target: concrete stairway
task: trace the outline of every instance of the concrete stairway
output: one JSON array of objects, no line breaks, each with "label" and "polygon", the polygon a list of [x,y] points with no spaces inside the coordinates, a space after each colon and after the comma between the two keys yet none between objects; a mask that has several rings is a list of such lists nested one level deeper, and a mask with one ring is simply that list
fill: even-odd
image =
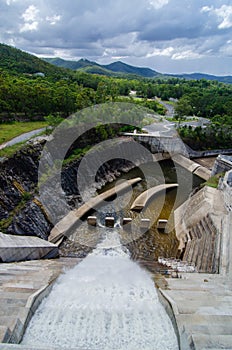
[{"label": "concrete stairway", "polygon": [[[14,344],[0,344],[0,350],[67,350],[67,348],[53,347],[52,346],[48,348],[49,347],[37,347],[39,346],[34,347]],[[69,350],[87,350],[89,349],[83,348],[69,348]],[[101,349],[97,349],[95,350],[99,350]]]},{"label": "concrete stairway", "polygon": [[189,230],[188,239],[183,257],[183,259],[189,263],[193,263],[196,267],[198,272],[205,273],[218,273],[219,265],[220,238],[220,234],[218,233],[216,228],[210,216],[211,215],[206,215],[194,226]]},{"label": "concrete stairway", "polygon": [[[24,332],[26,326],[42,299],[50,290],[52,286],[52,282],[61,274],[64,269],[72,267],[78,263],[81,259],[64,258],[54,260],[43,260],[3,264],[0,265],[0,343],[19,343]],[[0,345],[0,349],[5,349],[4,345]]]},{"label": "concrete stairway", "polygon": [[171,303],[176,319],[177,324],[180,334],[181,346],[181,350],[185,350],[192,349],[196,350],[209,349],[232,349],[232,295],[231,280],[216,274],[184,274],[185,279],[167,279],[168,283],[167,290],[160,290]]}]

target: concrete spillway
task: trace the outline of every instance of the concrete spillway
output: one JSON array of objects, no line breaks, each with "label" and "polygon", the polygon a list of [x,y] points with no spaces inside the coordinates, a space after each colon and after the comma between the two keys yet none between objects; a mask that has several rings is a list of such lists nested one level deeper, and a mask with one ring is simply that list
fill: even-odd
[{"label": "concrete spillway", "polygon": [[179,186],[178,184],[163,184],[151,188],[145,191],[140,195],[139,195],[133,203],[131,207],[131,210],[137,210],[139,211],[143,209],[146,205],[149,200],[155,195],[162,191],[163,191],[167,189],[171,189],[175,188]]},{"label": "concrete spillway", "polygon": [[122,248],[117,231],[104,229],[106,237],[89,256],[67,273],[60,277],[47,298],[43,300],[31,321],[23,338],[22,345],[32,349],[39,347],[46,349],[54,347],[58,349],[84,349],[95,350],[99,349],[110,350],[128,350],[141,349],[152,350],[156,349],[167,350],[175,350],[179,349],[177,338],[172,323],[160,302],[153,282],[148,273],[137,264],[130,260],[129,253]]},{"label": "concrete spillway", "polygon": [[133,179],[125,181],[117,185],[113,188],[97,196],[92,198],[87,202],[79,208],[71,211],[60,221],[59,221],[51,231],[49,237],[49,241],[54,243],[58,241],[62,237],[66,234],[66,232],[70,230],[76,222],[80,219],[92,209],[96,209],[103,201],[129,189],[129,188],[142,180],[140,177],[138,177]]}]

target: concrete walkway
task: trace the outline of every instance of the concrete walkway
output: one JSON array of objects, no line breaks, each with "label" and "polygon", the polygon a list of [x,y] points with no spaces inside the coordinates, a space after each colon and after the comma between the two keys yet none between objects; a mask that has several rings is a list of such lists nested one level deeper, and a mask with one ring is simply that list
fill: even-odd
[{"label": "concrete walkway", "polygon": [[103,201],[122,192],[128,190],[132,186],[142,180],[140,177],[125,181],[109,190],[97,196],[92,198],[86,203],[79,208],[71,211],[62,219],[58,222],[52,230],[49,236],[49,241],[55,243],[65,235],[66,235],[71,228],[87,213],[92,209],[97,209],[98,206],[102,204]]},{"label": "concrete walkway", "polygon": [[168,285],[166,290],[161,289],[161,292],[170,303],[173,310],[180,335],[181,345],[181,350],[196,349],[194,350],[212,349],[216,350],[223,349],[232,349],[232,282],[230,278],[214,274],[190,274],[184,273],[182,279],[166,279]]},{"label": "concrete walkway", "polygon": [[176,184],[160,184],[162,185],[155,186],[143,192],[136,198],[131,207],[131,210],[141,211],[147,204],[150,199],[157,194],[165,190],[177,188],[180,185]]}]

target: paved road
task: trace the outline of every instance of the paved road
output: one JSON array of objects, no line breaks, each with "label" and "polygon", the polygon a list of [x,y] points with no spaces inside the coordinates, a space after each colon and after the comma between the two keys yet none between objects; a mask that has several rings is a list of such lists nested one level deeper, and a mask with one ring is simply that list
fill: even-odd
[{"label": "paved road", "polygon": [[143,127],[143,131],[144,130],[150,134],[150,135],[159,137],[160,136],[172,136],[176,135],[175,124],[176,123],[172,123],[166,120],[162,121],[164,122],[154,123]]},{"label": "paved road", "polygon": [[173,117],[174,115],[174,106],[171,104],[164,102],[160,100],[158,102],[165,107],[167,111],[166,113],[166,117]]},{"label": "paved road", "polygon": [[0,150],[6,148],[4,147],[8,147],[28,140],[34,136],[39,134],[45,130],[47,128],[41,128],[23,134],[7,142],[0,145]]},{"label": "paved road", "polygon": [[[183,126],[188,126],[197,127],[199,126],[204,127],[210,124],[211,122],[210,120],[205,118],[200,118],[199,116],[198,120],[193,121],[193,120],[188,121],[184,121],[180,122],[180,125]],[[175,123],[178,124],[178,123],[179,122]],[[191,118],[193,117],[188,117]]]}]

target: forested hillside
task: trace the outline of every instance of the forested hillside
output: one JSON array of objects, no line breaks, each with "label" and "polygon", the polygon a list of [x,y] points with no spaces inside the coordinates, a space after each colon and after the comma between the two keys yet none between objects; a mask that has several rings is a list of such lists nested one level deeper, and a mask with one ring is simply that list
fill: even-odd
[{"label": "forested hillside", "polygon": [[[147,107],[160,114],[164,114],[164,108],[157,102],[159,98],[163,100],[176,99],[175,105],[176,119],[185,116],[192,116],[212,118],[217,118],[219,124],[221,120],[232,120],[232,85],[204,79],[196,80],[189,80],[177,78],[154,78],[150,79],[144,78],[129,79],[122,77],[111,77],[98,74],[89,74],[82,71],[60,68],[46,62],[34,56],[11,47],[0,44],[0,121],[7,121],[18,119],[40,119],[48,115],[68,117],[71,113],[94,104],[104,103],[108,101],[125,101],[140,104]],[[136,98],[129,97],[130,91],[136,91]],[[81,61],[83,66],[89,62]],[[43,73],[38,75],[34,73]]]},{"label": "forested hillside", "polygon": [[95,62],[85,59],[81,59],[77,61],[71,60],[73,61],[57,58],[42,58],[46,61],[59,67],[68,68],[74,70],[78,70],[89,73],[96,74],[100,74],[108,76],[117,76],[121,77],[123,76],[131,79],[143,77],[144,78],[153,78],[155,77],[165,79],[173,78],[177,78],[189,80],[199,80],[203,79],[215,81],[232,84],[232,76],[218,76],[200,73],[182,74],[163,74],[149,68],[140,67],[132,66],[120,61],[117,61],[107,65],[101,65]]},{"label": "forested hillside", "polygon": [[59,78],[70,73],[67,69],[60,68],[50,64],[42,60],[37,57],[22,51],[18,49],[4,44],[0,44],[0,68],[8,72],[12,75],[25,74],[29,74],[44,73],[48,77]]}]

